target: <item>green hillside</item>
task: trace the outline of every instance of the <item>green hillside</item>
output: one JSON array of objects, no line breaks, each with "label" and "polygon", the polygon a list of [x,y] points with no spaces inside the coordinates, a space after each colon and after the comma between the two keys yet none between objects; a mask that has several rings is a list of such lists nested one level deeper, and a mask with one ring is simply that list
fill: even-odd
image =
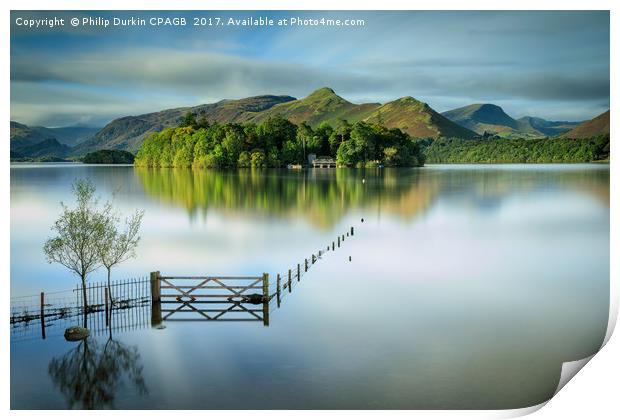
[{"label": "green hillside", "polygon": [[577,126],[565,134],[564,137],[574,139],[579,139],[588,138],[601,135],[609,135],[610,131],[610,111],[608,110],[602,114]]},{"label": "green hillside", "polygon": [[364,104],[358,105],[350,102],[337,95],[331,88],[325,87],[313,92],[305,98],[276,105],[265,111],[254,116],[250,121],[257,122],[261,122],[266,120],[270,117],[277,115],[281,116],[296,124],[304,122],[314,128],[324,122],[334,125],[340,120],[344,119],[352,123],[362,120],[373,112],[381,104]]},{"label": "green hillside", "polygon": [[385,104],[379,107],[371,114],[365,118],[365,121],[381,124],[391,128],[397,128],[413,137],[422,138],[430,137],[434,138],[441,137],[456,137],[468,139],[473,138],[477,135],[469,129],[459,126],[435,111],[425,103],[419,101],[412,97],[408,96]]}]

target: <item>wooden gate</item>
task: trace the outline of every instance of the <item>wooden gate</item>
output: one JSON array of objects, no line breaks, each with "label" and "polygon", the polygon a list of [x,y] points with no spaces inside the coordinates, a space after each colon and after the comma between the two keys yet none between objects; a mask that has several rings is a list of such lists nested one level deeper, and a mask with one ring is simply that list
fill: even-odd
[{"label": "wooden gate", "polygon": [[[269,326],[269,278],[267,273],[257,277],[205,276],[161,276],[159,272],[151,272],[151,290],[153,307],[152,316],[152,325],[157,326],[163,321],[262,321],[265,326]],[[256,309],[256,305],[261,305],[261,309]]]}]

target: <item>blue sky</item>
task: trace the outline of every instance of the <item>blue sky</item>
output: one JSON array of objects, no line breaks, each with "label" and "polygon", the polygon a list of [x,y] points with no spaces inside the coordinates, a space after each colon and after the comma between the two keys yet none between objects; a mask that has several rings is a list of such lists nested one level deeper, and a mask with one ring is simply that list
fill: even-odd
[{"label": "blue sky", "polygon": [[[473,103],[496,103],[516,118],[529,115],[558,120],[585,120],[609,109],[609,12],[520,12],[282,12],[82,12],[11,12],[11,119],[31,125],[103,125],[114,118],[171,108],[264,94],[278,94],[304,97],[319,87],[330,86],[341,96],[353,102],[385,102],[404,96],[414,96],[440,112]],[[65,27],[28,29],[15,25],[16,17],[41,18],[53,16],[66,17],[185,17],[189,24],[184,27]],[[251,15],[274,18],[313,17],[365,19],[365,25],[353,27],[193,27],[193,17],[243,18]]]}]

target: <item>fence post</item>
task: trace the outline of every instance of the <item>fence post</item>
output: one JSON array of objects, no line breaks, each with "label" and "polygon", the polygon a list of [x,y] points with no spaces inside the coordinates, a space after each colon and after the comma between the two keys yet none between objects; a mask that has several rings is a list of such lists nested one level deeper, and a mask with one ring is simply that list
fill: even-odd
[{"label": "fence post", "polygon": [[159,326],[162,322],[161,305],[161,295],[160,272],[156,271],[150,273],[150,282],[152,301],[151,326],[155,327]]},{"label": "fence post", "polygon": [[42,339],[46,339],[45,330],[45,320],[44,307],[45,301],[44,296],[44,292],[41,292],[40,297],[40,313],[41,323]]},{"label": "fence post", "polygon": [[340,237],[340,235],[337,239],[337,241],[338,249],[340,246],[340,241],[341,243]]},{"label": "fence post", "polygon": [[313,265],[316,261],[316,258],[314,254],[312,254],[312,263]]},{"label": "fence post", "polygon": [[354,228],[352,225],[350,232],[351,236],[354,236]]},{"label": "fence post", "polygon": [[281,284],[281,277],[279,273],[277,275],[277,290],[276,288],[277,294],[277,306],[280,307],[280,302]]},{"label": "fence post", "polygon": [[336,250],[335,249],[335,244],[333,240],[332,242],[332,251]]},{"label": "fence post", "polygon": [[308,261],[306,257],[304,265],[305,269],[305,272],[307,272],[308,268]]},{"label": "fence post", "polygon": [[263,273],[262,279],[263,293],[263,322],[264,326],[269,326],[269,277],[268,273]]},{"label": "fence post", "polygon": [[297,279],[299,283],[300,280],[300,264],[297,264]]},{"label": "fence post", "polygon": [[289,294],[292,290],[292,284],[291,286],[292,280],[292,271],[290,268],[288,271],[288,282]]},{"label": "fence post", "polygon": [[162,301],[161,300],[161,288],[159,276],[160,272],[156,271],[157,272],[151,272],[150,275],[151,294],[153,303]]}]

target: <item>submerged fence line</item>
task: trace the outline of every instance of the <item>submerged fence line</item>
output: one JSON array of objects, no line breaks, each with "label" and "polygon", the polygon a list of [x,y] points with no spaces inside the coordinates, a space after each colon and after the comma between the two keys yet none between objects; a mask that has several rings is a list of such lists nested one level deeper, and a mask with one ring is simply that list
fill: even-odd
[{"label": "submerged fence line", "polygon": [[[150,291],[148,278],[142,277],[111,281],[109,288],[106,282],[92,282],[87,284],[84,290],[80,284],[73,289],[50,292],[42,292],[38,295],[11,297],[11,335],[12,339],[26,336],[25,330],[32,330],[37,332],[37,336],[44,338],[50,335],[46,328],[52,328],[61,325],[75,325],[77,318],[82,317],[90,330],[96,333],[102,331],[109,326],[110,321],[115,320],[117,328],[126,329],[142,319],[142,314],[133,314],[128,310],[132,308],[150,306]],[[83,297],[86,293],[87,305],[84,305]],[[126,318],[118,318],[119,313]]]},{"label": "submerged fence line", "polygon": [[[108,287],[107,282],[92,282],[87,284],[85,289],[80,284],[72,289],[15,297],[11,297],[11,337],[27,339],[29,335],[24,330],[40,331],[40,334],[31,334],[32,338],[39,337],[46,338],[46,328],[75,325],[77,317],[83,317],[87,328],[97,334],[107,331],[112,323],[115,330],[126,330],[151,325],[156,301],[161,299],[160,287],[154,290],[154,284],[171,277],[159,276],[159,272],[153,272],[150,277],[136,277],[113,281]],[[268,273],[255,279],[262,280],[262,293],[243,296],[238,292],[239,297],[257,299],[265,305],[262,318],[254,315],[259,320],[263,320],[265,325],[269,325],[269,314],[281,306],[284,299],[288,297],[314,265],[328,254],[342,247],[347,238],[354,236],[355,230],[352,225],[344,234],[339,234],[333,241],[293,266],[278,273],[270,281]],[[223,309],[199,310],[191,306],[192,300],[186,302],[179,300],[183,305],[200,313],[217,312]],[[234,312],[237,306],[253,313],[257,311],[245,309],[239,302],[229,301],[236,304],[234,309],[224,309],[221,313]],[[201,279],[206,277],[178,277],[188,279]],[[59,335],[63,332],[58,327],[56,333],[48,336]],[[230,279],[236,277],[216,277],[220,279]],[[188,312],[184,307],[177,312]],[[227,287],[221,284],[230,291],[236,286]],[[153,274],[156,274],[156,283],[153,282]],[[180,289],[188,286],[172,287]],[[83,302],[86,294],[86,306]],[[220,288],[211,286],[206,288]],[[270,305],[275,299],[275,304]]]},{"label": "submerged fence line", "polygon": [[311,254],[310,258],[304,258],[304,260],[290,269],[286,269],[280,273],[276,273],[275,286],[275,291],[269,294],[269,302],[276,298],[276,305],[272,306],[269,313],[280,307],[284,298],[292,294],[292,290],[300,283],[302,278],[306,275],[313,266],[329,252],[333,252],[342,247],[346,239],[354,236],[355,230],[352,225],[344,234],[340,234],[325,248],[318,250],[316,254]]}]

